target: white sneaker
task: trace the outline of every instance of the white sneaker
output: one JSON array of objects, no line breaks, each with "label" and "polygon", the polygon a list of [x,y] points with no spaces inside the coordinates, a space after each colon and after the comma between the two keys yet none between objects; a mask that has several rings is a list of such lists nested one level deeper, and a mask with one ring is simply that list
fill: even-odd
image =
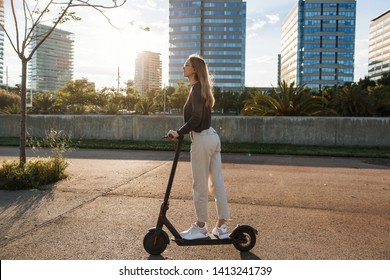
[{"label": "white sneaker", "polygon": [[180,236],[184,239],[189,240],[205,238],[209,237],[208,235],[208,231],[206,227],[206,225],[203,227],[199,227],[195,222],[189,229],[180,233]]},{"label": "white sneaker", "polygon": [[214,227],[213,231],[212,229],[212,234],[218,238],[220,239],[224,239],[229,238],[228,229],[227,225],[226,224],[222,224],[221,227]]}]

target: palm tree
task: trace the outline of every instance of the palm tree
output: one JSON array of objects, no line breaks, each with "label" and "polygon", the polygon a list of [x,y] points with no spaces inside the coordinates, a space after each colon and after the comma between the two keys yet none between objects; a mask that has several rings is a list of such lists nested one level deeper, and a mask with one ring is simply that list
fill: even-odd
[{"label": "palm tree", "polygon": [[378,85],[378,86],[369,89],[369,95],[373,98],[374,102],[375,114],[377,116],[390,116],[390,85],[386,86],[382,85]]},{"label": "palm tree", "polygon": [[29,112],[32,113],[44,114],[48,114],[52,112],[54,104],[55,104],[55,98],[49,93],[36,93],[38,94],[34,94],[33,103],[33,105]]},{"label": "palm tree", "polygon": [[153,101],[148,99],[144,97],[139,100],[135,107],[137,113],[141,113],[143,115],[148,115],[155,112],[155,108],[153,104]]},{"label": "palm tree", "polygon": [[334,96],[330,102],[330,107],[336,111],[338,115],[345,116],[367,116],[372,115],[374,108],[374,101],[372,96],[368,95],[367,89],[361,89],[359,85],[354,84],[352,85],[345,85],[334,94]]},{"label": "palm tree", "polygon": [[259,92],[252,94],[252,99],[245,101],[245,105],[242,114],[251,116],[308,116],[330,114],[329,110],[325,106],[328,102],[324,97],[312,95],[309,88],[305,88],[302,86],[294,87],[294,82],[289,85],[284,81],[281,81],[278,88],[273,88],[269,94]]}]

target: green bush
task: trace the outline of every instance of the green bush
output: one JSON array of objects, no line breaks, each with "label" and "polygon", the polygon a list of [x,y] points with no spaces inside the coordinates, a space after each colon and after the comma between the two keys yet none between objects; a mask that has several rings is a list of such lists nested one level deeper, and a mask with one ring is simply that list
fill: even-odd
[{"label": "green bush", "polygon": [[44,189],[47,184],[56,182],[67,177],[65,170],[68,164],[63,157],[57,157],[50,157],[46,159],[34,159],[27,162],[23,167],[16,161],[4,161],[0,169],[0,189],[14,190],[29,189]]},{"label": "green bush", "polygon": [[30,160],[23,165],[16,161],[4,161],[0,169],[0,189],[16,190],[27,189],[44,189],[48,184],[56,182],[67,177],[65,170],[67,168],[68,164],[63,155],[65,151],[69,150],[71,146],[70,136],[66,135],[63,131],[56,131],[52,129],[49,131],[44,139],[39,139],[31,137],[28,138],[28,145],[34,150],[40,149],[42,147],[47,147],[51,149],[52,155],[47,158],[38,158]]},{"label": "green bush", "polygon": [[13,105],[21,107],[20,106],[20,100],[21,98],[17,94],[11,93],[3,89],[0,89],[0,110],[10,106],[12,107]]}]

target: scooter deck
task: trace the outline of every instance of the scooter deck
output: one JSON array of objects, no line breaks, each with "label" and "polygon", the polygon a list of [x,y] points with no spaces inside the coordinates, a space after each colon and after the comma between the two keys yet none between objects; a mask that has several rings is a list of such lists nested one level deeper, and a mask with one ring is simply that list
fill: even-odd
[{"label": "scooter deck", "polygon": [[187,246],[206,245],[215,245],[228,244],[232,244],[233,242],[234,241],[230,238],[222,239],[215,238],[211,238],[209,235],[209,237],[200,239],[189,240],[185,239],[178,239],[172,238],[171,240],[178,244],[176,245],[183,246]]}]

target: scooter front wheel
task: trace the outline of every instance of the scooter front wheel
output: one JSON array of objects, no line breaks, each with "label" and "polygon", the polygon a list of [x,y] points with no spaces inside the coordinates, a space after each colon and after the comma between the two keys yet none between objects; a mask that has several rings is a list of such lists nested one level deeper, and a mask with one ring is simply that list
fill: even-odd
[{"label": "scooter front wheel", "polygon": [[256,235],[254,231],[252,229],[248,228],[242,228],[236,230],[231,237],[233,239],[233,243],[234,247],[240,251],[245,252],[249,251],[255,246],[256,242]]},{"label": "scooter front wheel", "polygon": [[165,232],[161,231],[159,235],[155,235],[155,229],[151,229],[145,236],[143,242],[144,249],[150,254],[153,255],[159,255],[163,252],[164,252],[169,242],[167,238],[167,234]]}]

